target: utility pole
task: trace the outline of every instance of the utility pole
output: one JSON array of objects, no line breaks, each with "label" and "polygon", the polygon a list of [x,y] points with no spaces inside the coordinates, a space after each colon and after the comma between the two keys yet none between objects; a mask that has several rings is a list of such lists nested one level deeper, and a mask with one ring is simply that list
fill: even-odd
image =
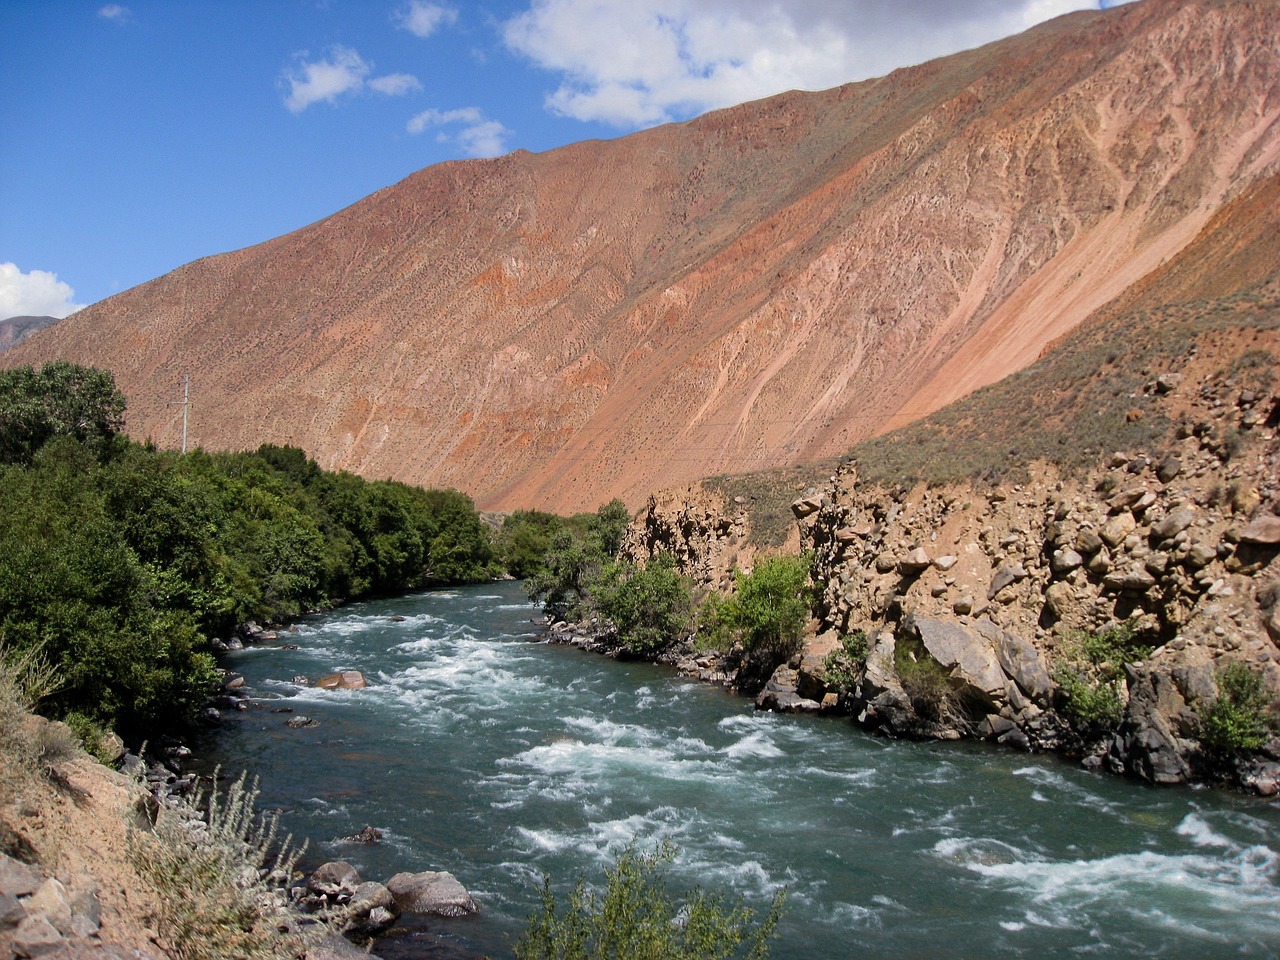
[{"label": "utility pole", "polygon": [[189,375],[184,375],[182,379],[183,385],[183,400],[170,402],[170,405],[180,405],[182,408],[182,438],[181,451],[184,456],[187,451],[187,439],[189,396]]}]

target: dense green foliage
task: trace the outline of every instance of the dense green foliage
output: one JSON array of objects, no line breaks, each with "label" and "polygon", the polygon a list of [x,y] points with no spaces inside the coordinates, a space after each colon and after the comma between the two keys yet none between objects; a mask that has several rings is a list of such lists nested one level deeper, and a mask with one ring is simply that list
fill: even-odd
[{"label": "dense green foliage", "polygon": [[749,654],[777,663],[783,662],[799,650],[805,625],[811,614],[811,596],[809,560],[802,556],[779,555],[761,558],[750,573],[735,571],[735,592],[727,598],[711,597],[702,612],[700,628],[706,635],[705,644],[723,649],[738,641]]},{"label": "dense green foliage", "polygon": [[1267,715],[1268,701],[1260,671],[1241,661],[1231,661],[1218,671],[1215,677],[1219,696],[1200,710],[1200,741],[1211,754],[1221,757],[1260,749],[1272,737],[1272,718]]},{"label": "dense green foliage", "polygon": [[535,525],[547,535],[548,546],[539,563],[520,562],[529,570],[526,581],[526,590],[531,600],[542,605],[547,614],[553,618],[584,617],[595,611],[592,595],[606,568],[617,559],[630,515],[622,501],[616,499],[601,506],[595,514],[582,515],[554,524],[536,515],[525,515],[515,522],[515,527]]},{"label": "dense green foliage", "polygon": [[561,915],[548,878],[544,883],[541,912],[531,916],[527,930],[514,949],[517,960],[727,960],[734,957],[762,960],[768,955],[768,944],[781,917],[786,892],[778,892],[766,917],[757,924],[755,913],[740,901],[727,905],[722,898],[696,889],[679,901],[667,891],[663,874],[675,855],[674,848],[666,844],[653,853],[640,853],[632,843],[606,871],[607,884],[603,895],[596,895],[581,879],[569,898],[568,909]]},{"label": "dense green foliage", "polygon": [[29,463],[38,450],[55,437],[72,436],[97,453],[115,441],[123,425],[125,402],[110,373],[79,366],[63,360],[45,364],[39,371],[27,366],[0,372],[0,463]]},{"label": "dense green foliage", "polygon": [[39,372],[14,370],[0,378],[0,447],[12,454],[0,470],[0,639],[17,650],[40,648],[61,674],[62,685],[43,705],[53,715],[71,717],[83,729],[96,723],[138,733],[194,713],[216,677],[208,640],[249,619],[276,621],[348,599],[434,585],[484,580],[496,573],[490,537],[468,497],[450,490],[424,490],[388,481],[371,483],[346,473],[325,473],[299,449],[266,445],[253,453],[180,455],[130,443],[116,433],[123,404],[109,374],[58,363]]},{"label": "dense green foliage", "polygon": [[546,570],[546,557],[551,549],[552,540],[556,534],[567,529],[564,519],[554,514],[541,511],[518,510],[505,517],[495,539],[495,547],[503,566],[511,576],[522,580],[537,576]]},{"label": "dense green foliage", "polygon": [[1065,656],[1054,671],[1053,678],[1059,687],[1061,708],[1064,714],[1087,732],[1096,733],[1110,729],[1120,722],[1123,709],[1124,663],[1141,661],[1150,655],[1151,648],[1137,641],[1135,624],[1131,621],[1110,627],[1093,634],[1080,633],[1071,638],[1065,650]]},{"label": "dense green foliage", "polygon": [[[673,556],[661,553],[642,565],[618,558],[630,518],[623,503],[617,499],[601,506],[595,514],[580,515],[563,521],[545,514],[520,513],[507,518],[499,537],[510,570],[515,558],[522,569],[532,570],[526,581],[526,591],[553,619],[603,617],[614,627],[620,648],[636,656],[654,657],[693,631],[693,583],[679,572]],[[537,559],[509,546],[538,544],[544,537],[548,546]]]},{"label": "dense green foliage", "polygon": [[693,621],[693,602],[691,581],[679,573],[674,558],[668,553],[660,553],[642,567],[619,563],[607,566],[595,588],[596,608],[614,624],[619,640],[628,651],[639,656],[653,656],[691,633]]},{"label": "dense green foliage", "polygon": [[759,559],[751,573],[735,570],[735,591],[728,596],[712,594],[705,599],[698,613],[698,635],[696,644],[700,649],[728,652],[739,644],[746,655],[739,672],[739,682],[747,692],[761,688],[777,666],[789,660],[802,647],[805,626],[812,612],[812,590],[809,559],[804,556],[779,555]]}]

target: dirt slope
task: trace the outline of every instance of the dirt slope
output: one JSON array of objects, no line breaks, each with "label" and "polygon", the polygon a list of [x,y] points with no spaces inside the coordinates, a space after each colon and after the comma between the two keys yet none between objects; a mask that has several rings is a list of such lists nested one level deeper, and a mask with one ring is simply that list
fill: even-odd
[{"label": "dirt slope", "polygon": [[856,441],[910,421],[1035,360],[1047,345],[1178,255],[1234,199],[1280,166],[1280,3],[1149,0],[1110,11],[1066,16],[1006,41],[862,83],[818,93],[791,93],[612,141],[431,167],[319,223],[259,246],[199,261],[85,310],[0,357],[8,365],[62,356],[111,368],[130,400],[129,432],[176,446],[178,378],[192,374],[192,439],[211,449],[297,443],[327,467],[465,489],[485,508],[587,509],[615,495],[636,506],[649,491],[713,473],[768,467],[841,453]]}]

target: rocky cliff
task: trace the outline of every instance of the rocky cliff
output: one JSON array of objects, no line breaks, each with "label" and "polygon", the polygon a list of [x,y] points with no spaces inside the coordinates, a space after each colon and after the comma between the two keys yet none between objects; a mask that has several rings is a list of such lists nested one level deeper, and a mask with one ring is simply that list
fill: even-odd
[{"label": "rocky cliff", "polygon": [[[463,489],[488,508],[590,509],[616,495],[637,506],[650,491],[718,472],[758,469],[841,454],[854,442],[904,424],[1034,361],[1046,346],[1183,254],[1188,244],[1234,200],[1274,173],[1280,153],[1280,5],[1273,0],[1148,0],[1103,12],[1071,14],[1008,40],[866,82],[817,93],[791,93],[612,141],[428,168],[316,224],[259,246],[205,259],[83,310],[0,357],[8,365],[61,357],[111,368],[129,400],[129,432],[176,446],[181,375],[192,374],[191,439],[207,448],[252,448],[263,442],[299,444],[325,467]],[[1223,274],[1198,274],[1210,286]]]},{"label": "rocky cliff", "polygon": [[[779,669],[757,703],[767,708],[847,711],[867,726],[893,735],[990,738],[1020,749],[1062,750],[1095,765],[1162,784],[1224,778],[1272,795],[1280,784],[1280,740],[1230,760],[1208,746],[1207,718],[1237,664],[1260,679],[1262,714],[1280,704],[1280,291],[1274,281],[1223,301],[1171,306],[1158,323],[1147,313],[1105,319],[1063,344],[1029,372],[962,402],[900,435],[860,446],[790,504],[802,548],[810,553],[820,597],[807,650]],[[635,553],[670,550],[704,586],[724,588],[731,565],[751,563],[751,496],[722,494],[706,484],[653,497],[631,533]],[[951,428],[951,466],[974,471],[973,479],[914,480],[943,458],[920,438]],[[1098,345],[1143,366],[1123,379],[1103,361],[1084,384],[1070,381]],[[1005,458],[1010,444],[1051,450],[1064,438],[1084,447],[1026,463]],[[1057,429],[1048,411],[1057,408],[1068,383],[1076,390],[1075,433]],[[1104,678],[1116,701],[1105,709],[1082,704],[1078,683]],[[1042,423],[1041,429],[1007,433],[994,423],[968,434],[957,426],[985,417]],[[1124,355],[1144,325],[1156,348]],[[914,464],[896,459],[904,445],[919,454]],[[775,478],[755,482],[760,491],[779,488]],[[1216,241],[1206,236],[1197,245],[1202,257]],[[731,489],[749,492],[752,478],[743,477]],[[877,455],[905,465],[887,472]],[[1097,641],[1121,638],[1099,656]]]}]

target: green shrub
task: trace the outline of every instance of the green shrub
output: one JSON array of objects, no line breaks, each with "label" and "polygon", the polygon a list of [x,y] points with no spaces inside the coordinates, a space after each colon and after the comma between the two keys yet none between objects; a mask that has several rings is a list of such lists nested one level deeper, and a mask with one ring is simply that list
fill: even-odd
[{"label": "green shrub", "polygon": [[732,621],[748,653],[783,662],[799,650],[804,628],[811,614],[811,592],[809,586],[809,560],[801,556],[774,556],[760,559],[750,574],[735,571],[735,593],[732,599]]},{"label": "green shrub", "polygon": [[1118,724],[1122,715],[1123,705],[1119,679],[1105,680],[1077,666],[1065,665],[1054,672],[1054,680],[1058,684],[1063,700],[1063,710],[1071,719],[1088,729],[1095,730],[1110,729]]},{"label": "green shrub", "polygon": [[533,914],[515,949],[516,960],[726,960],[737,957],[761,960],[768,956],[768,944],[781,918],[786,891],[778,892],[767,915],[757,925],[755,913],[740,901],[727,905],[722,898],[695,889],[678,902],[667,890],[663,874],[676,855],[673,846],[665,844],[652,853],[639,852],[633,842],[606,871],[606,889],[601,897],[589,890],[581,879],[570,896],[566,912],[560,914],[549,878],[544,879],[541,912]]},{"label": "green shrub", "polygon": [[966,726],[967,720],[959,694],[948,670],[928,653],[919,641],[903,638],[896,643],[894,650],[894,665],[899,681],[917,716],[928,722],[943,725]]},{"label": "green shrub", "polygon": [[215,786],[206,797],[201,791],[179,800],[176,806],[161,806],[154,832],[133,828],[128,837],[130,861],[155,892],[160,908],[156,923],[169,955],[181,960],[289,960],[300,955],[305,944],[301,933],[281,934],[280,927],[287,918],[272,895],[289,883],[302,849],[293,849],[291,836],[277,845],[278,814],[266,818],[256,811],[258,788],[242,775],[221,797]]},{"label": "green shrub", "polygon": [[639,656],[654,656],[689,634],[692,626],[692,583],[680,574],[671,553],[658,553],[643,568],[625,564],[611,564],[593,589],[596,608],[615,625],[619,640],[627,651]]},{"label": "green shrub", "polygon": [[1201,743],[1211,754],[1222,757],[1260,749],[1272,736],[1272,718],[1268,716],[1268,701],[1260,671],[1241,661],[1231,661],[1217,672],[1215,678],[1219,695],[1205,707],[1198,707]]},{"label": "green shrub", "polygon": [[1132,620],[1092,633],[1078,632],[1070,636],[1064,650],[1065,657],[1053,670],[1053,679],[1058,686],[1063,713],[1088,732],[1095,733],[1115,728],[1122,716],[1124,701],[1124,664],[1144,660],[1151,654],[1151,647],[1137,640],[1137,624]]},{"label": "green shrub", "polygon": [[859,630],[849,634],[841,635],[839,648],[830,652],[823,660],[823,671],[828,688],[840,694],[847,693],[855,688],[865,669],[867,658],[870,652],[870,643],[864,631]]}]

